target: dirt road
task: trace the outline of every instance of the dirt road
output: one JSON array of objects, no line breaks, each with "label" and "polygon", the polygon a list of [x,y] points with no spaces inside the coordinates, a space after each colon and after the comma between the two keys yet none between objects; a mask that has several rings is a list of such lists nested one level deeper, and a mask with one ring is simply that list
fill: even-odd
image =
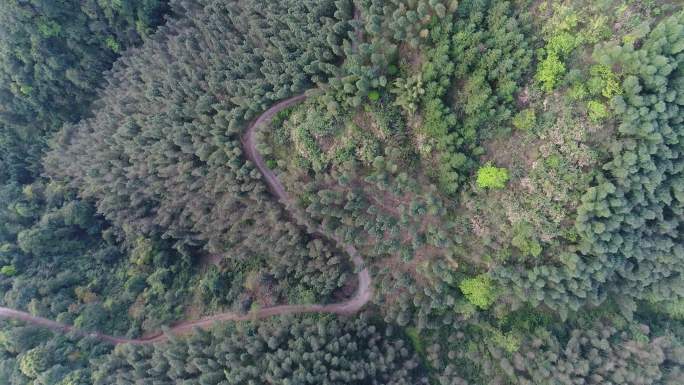
[{"label": "dirt road", "polygon": [[[0,318],[16,319],[39,326],[45,327],[55,331],[67,333],[71,332],[80,336],[87,336],[94,337],[103,341],[118,344],[124,343],[137,344],[148,344],[166,341],[169,334],[179,335],[189,332],[194,328],[209,328],[216,322],[229,321],[241,321],[259,319],[280,315],[292,314],[311,313],[353,314],[367,304],[372,295],[372,288],[370,275],[361,256],[355,248],[334,236],[328,236],[339,248],[347,253],[358,272],[358,287],[355,295],[347,301],[333,304],[293,305],[282,305],[264,308],[245,314],[230,312],[222,313],[195,320],[183,321],[176,324],[169,328],[166,334],[161,332],[147,337],[132,339],[107,335],[102,333],[86,331],[48,319],[34,316],[29,313],[8,308],[0,307]],[[256,150],[255,133],[258,128],[270,123],[277,113],[306,99],[306,95],[297,95],[281,101],[277,103],[262,114],[250,124],[243,138],[243,144],[246,157],[253,163],[263,176],[264,181],[275,196],[282,202],[288,202],[289,198],[282,184],[273,171],[267,167],[260,153]],[[325,237],[325,233],[320,228],[314,233],[318,236]]]},{"label": "dirt road", "polygon": [[[165,334],[161,332],[145,337],[133,339],[108,335],[98,332],[90,332],[48,319],[34,316],[29,313],[8,308],[0,307],[0,318],[16,319],[39,326],[45,327],[57,332],[70,333],[85,337],[90,336],[109,343],[118,344],[149,344],[167,341],[169,334],[176,335],[188,333],[194,328],[209,328],[217,322],[230,321],[241,321],[261,319],[279,315],[311,313],[330,313],[343,315],[352,314],[358,311],[368,303],[372,296],[372,284],[370,275],[362,257],[354,247],[333,235],[326,235],[321,228],[314,230],[315,235],[322,238],[327,238],[335,243],[340,250],[344,250],[349,256],[357,272],[358,285],[355,295],[347,301],[332,304],[294,305],[281,305],[264,308],[245,314],[230,312],[221,313],[195,320],[182,321],[170,327]],[[251,123],[242,139],[243,147],[246,158],[252,162],[262,175],[265,182],[275,197],[285,204],[291,201],[282,184],[273,171],[267,167],[261,154],[256,150],[255,133],[259,128],[269,124],[279,112],[305,100],[307,95],[302,94],[285,99],[272,106]],[[353,15],[356,20],[360,19],[360,12],[356,8]],[[362,39],[362,31],[357,30],[357,41]]]},{"label": "dirt road", "polygon": [[[106,342],[117,344],[125,343],[136,344],[145,344],[163,342],[168,338],[168,334],[180,335],[189,332],[194,328],[209,328],[216,322],[229,321],[241,321],[259,319],[280,315],[292,314],[311,313],[353,314],[367,304],[372,295],[370,274],[364,266],[363,259],[355,248],[334,236],[329,236],[338,247],[349,255],[355,267],[358,271],[358,287],[355,295],[347,301],[333,304],[293,305],[282,305],[264,308],[245,314],[230,312],[222,313],[199,319],[179,322],[168,329],[167,334],[161,332],[147,337],[132,339],[107,335],[99,332],[91,332],[78,329],[72,326],[44,318],[34,316],[29,313],[8,308],[0,307],[0,318],[10,318],[45,327],[55,331],[67,333],[71,332],[80,336],[91,336]],[[264,181],[275,196],[282,202],[288,202],[289,198],[282,184],[273,171],[266,166],[262,156],[256,149],[255,133],[258,128],[271,122],[277,113],[306,99],[306,95],[297,95],[281,101],[277,103],[262,114],[250,124],[246,133],[243,138],[243,144],[246,157],[256,166],[263,176]],[[319,228],[315,235],[325,237],[325,233]]]}]

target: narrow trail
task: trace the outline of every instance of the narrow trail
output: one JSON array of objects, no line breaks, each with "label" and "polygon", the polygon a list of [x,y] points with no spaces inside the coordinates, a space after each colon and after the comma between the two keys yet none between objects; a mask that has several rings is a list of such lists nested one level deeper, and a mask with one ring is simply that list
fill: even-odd
[{"label": "narrow trail", "polygon": [[[354,246],[345,242],[335,235],[328,235],[320,228],[313,231],[312,235],[330,239],[340,249],[347,252],[357,272],[358,285],[355,295],[346,301],[332,304],[292,305],[281,305],[264,308],[245,314],[230,312],[221,313],[194,320],[182,321],[173,325],[164,332],[140,338],[129,338],[113,336],[98,332],[82,330],[73,326],[41,317],[34,316],[29,313],[0,306],[0,318],[13,319],[50,329],[56,332],[71,333],[83,337],[91,337],[114,344],[150,344],[168,341],[169,335],[183,335],[197,328],[209,328],[218,322],[258,320],[280,315],[314,313],[327,313],[345,315],[356,313],[368,303],[372,297],[372,284],[371,277],[362,257]],[[256,150],[255,133],[259,128],[269,124],[279,112],[304,101],[308,96],[301,94],[279,101],[261,114],[249,125],[242,139],[244,153],[247,159],[252,162],[262,175],[265,183],[276,198],[286,206],[291,201],[284,187],[273,171],[267,167],[261,154]],[[354,12],[354,20],[360,20],[360,12],[356,6]],[[357,41],[361,41],[363,32],[357,29],[356,33]],[[356,50],[357,42],[353,41],[353,50]],[[305,223],[299,223],[303,228],[309,228]],[[293,221],[298,219],[293,215]]]},{"label": "narrow trail", "polygon": [[[48,319],[34,316],[29,313],[8,308],[0,307],[0,318],[6,318],[19,320],[32,324],[48,328],[54,331],[92,337],[115,344],[127,343],[132,344],[149,344],[167,341],[169,334],[178,335],[188,333],[194,328],[210,328],[215,322],[230,321],[243,321],[261,319],[279,315],[311,313],[328,313],[344,315],[352,314],[358,311],[368,303],[372,296],[372,284],[369,272],[365,266],[363,258],[353,246],[344,242],[335,236],[326,236],[322,230],[318,229],[312,233],[320,237],[326,237],[334,241],[337,246],[349,255],[357,272],[358,284],[355,296],[346,301],[332,304],[292,305],[281,305],[264,308],[245,314],[230,312],[221,313],[195,320],[185,321],[180,322],[167,329],[166,333],[160,332],[150,336],[139,338],[127,338],[108,335],[98,332],[90,332]],[[264,181],[276,198],[284,203],[291,201],[282,184],[273,171],[269,169],[260,153],[256,150],[255,135],[257,129],[270,123],[277,113],[306,99],[306,95],[297,95],[281,101],[272,106],[250,124],[242,140],[246,158],[251,161],[263,176]]]}]

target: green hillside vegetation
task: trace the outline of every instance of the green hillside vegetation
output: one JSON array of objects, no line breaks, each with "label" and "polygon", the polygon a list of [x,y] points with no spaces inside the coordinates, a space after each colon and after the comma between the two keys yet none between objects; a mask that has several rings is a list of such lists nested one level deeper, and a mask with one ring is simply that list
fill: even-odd
[{"label": "green hillside vegetation", "polygon": [[[678,2],[617,0],[206,0],[82,1],[14,0],[0,6],[0,318],[0,383],[10,385],[209,384],[546,385],[595,384],[680,385],[684,374],[684,11]],[[65,333],[62,327],[45,328],[47,318],[81,331]]]},{"label": "green hillside vegetation", "polygon": [[95,100],[98,90],[104,79],[102,75],[125,50],[141,43],[143,38],[151,35],[155,27],[163,22],[163,15],[170,10],[166,0],[122,0],[107,2],[91,0],[82,1],[68,0],[57,2],[41,0],[7,1],[0,10],[0,93],[3,106],[0,116],[0,157],[2,164],[2,178],[24,183],[33,180],[40,172],[40,160],[48,135],[58,130],[64,122],[75,122],[88,113],[90,104]]}]

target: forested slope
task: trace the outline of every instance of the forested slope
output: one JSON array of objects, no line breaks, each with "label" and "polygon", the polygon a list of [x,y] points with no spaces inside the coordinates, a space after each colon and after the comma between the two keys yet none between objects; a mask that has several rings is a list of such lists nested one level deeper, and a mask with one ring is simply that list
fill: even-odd
[{"label": "forested slope", "polygon": [[680,14],[662,22],[642,40],[638,49],[632,44],[610,44],[598,46],[593,53],[599,64],[619,71],[621,94],[613,97],[610,102],[615,111],[617,136],[609,145],[607,159],[583,196],[577,210],[576,230],[579,237],[577,244],[561,257],[562,268],[538,268],[524,275],[504,278],[514,286],[523,283],[518,295],[523,298],[541,301],[552,308],[576,310],[586,303],[598,305],[613,293],[623,310],[629,312],[635,309],[634,299],[646,299],[653,302],[667,302],[680,299],[684,290],[684,267],[682,229],[684,218],[682,192],[682,161],[684,126],[682,111],[682,85],[684,81],[684,56],[681,49],[684,44],[684,15]]},{"label": "forested slope", "polygon": [[75,122],[87,112],[103,79],[103,74],[123,51],[141,42],[142,38],[151,34],[155,27],[163,22],[163,15],[169,10],[165,0],[99,2],[94,0],[57,2],[41,0],[5,2],[0,10],[0,94],[2,98],[0,154],[3,166],[2,180],[8,178],[24,183],[32,180],[40,170],[40,158],[46,142],[45,135],[53,133],[65,122]]},{"label": "forested slope", "polygon": [[[440,384],[650,384],[684,384],[684,195],[682,149],[684,136],[684,11],[678,2],[615,0],[296,0],[261,1],[213,0],[47,2],[11,1],[0,7],[0,60],[1,129],[0,286],[2,305],[92,331],[139,339],[166,330],[169,341],[116,347],[85,335],[66,335],[7,320],[0,327],[0,382],[11,384]],[[348,301],[370,281],[361,309],[352,313],[260,317],[279,305],[307,312]],[[215,314],[235,315],[207,330],[178,335],[163,327]],[[269,191],[276,180],[284,191]],[[259,153],[265,165],[251,164]]]},{"label": "forested slope", "polygon": [[55,141],[55,149],[46,160],[48,172],[55,178],[68,178],[71,185],[79,188],[84,197],[97,199],[98,211],[117,225],[142,234],[156,234],[174,239],[183,244],[242,259],[258,254],[287,253],[307,253],[296,230],[287,224],[279,207],[267,198],[257,174],[241,155],[239,133],[246,121],[275,101],[312,87],[313,81],[329,75],[328,67],[341,60],[338,47],[328,47],[328,41],[340,43],[347,32],[351,8],[336,10],[333,2],[273,3],[214,1],[202,6],[190,3],[184,11],[189,17],[164,27],[164,31],[138,51],[123,58],[112,72],[93,118],[65,128]]},{"label": "forested slope", "polygon": [[[2,165],[0,173],[2,205],[0,233],[2,274],[0,278],[4,304],[23,309],[31,308],[34,313],[75,323],[87,327],[105,327],[114,330],[127,330],[130,325],[119,307],[124,302],[128,308],[135,300],[135,295],[122,294],[128,275],[139,275],[148,276],[150,272],[130,270],[130,274],[126,274],[122,258],[128,252],[121,247],[117,232],[97,214],[92,204],[77,198],[76,194],[58,183],[43,178],[41,159],[50,136],[66,122],[75,122],[86,114],[104,80],[104,74],[123,51],[140,43],[161,23],[169,9],[165,2],[153,1],[138,2],[122,1],[108,4],[93,2],[11,1],[0,8],[2,38],[0,44],[2,112],[0,116],[0,158]],[[141,239],[147,254],[165,255],[165,246]],[[169,303],[153,318],[168,319],[169,311],[176,307],[177,298],[168,297]],[[97,299],[102,292],[117,293],[105,310]],[[175,271],[182,262],[178,257],[174,259]],[[163,290],[149,296],[159,298]]]}]

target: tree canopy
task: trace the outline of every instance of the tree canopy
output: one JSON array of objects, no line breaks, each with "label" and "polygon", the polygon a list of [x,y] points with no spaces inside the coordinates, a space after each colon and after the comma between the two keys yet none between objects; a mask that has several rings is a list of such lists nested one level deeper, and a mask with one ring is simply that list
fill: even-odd
[{"label": "tree canopy", "polygon": [[684,162],[684,13],[681,2],[616,0],[5,0],[0,7],[0,320],[0,383],[9,385],[176,384],[570,385],[575,384],[680,385],[684,376]]}]

